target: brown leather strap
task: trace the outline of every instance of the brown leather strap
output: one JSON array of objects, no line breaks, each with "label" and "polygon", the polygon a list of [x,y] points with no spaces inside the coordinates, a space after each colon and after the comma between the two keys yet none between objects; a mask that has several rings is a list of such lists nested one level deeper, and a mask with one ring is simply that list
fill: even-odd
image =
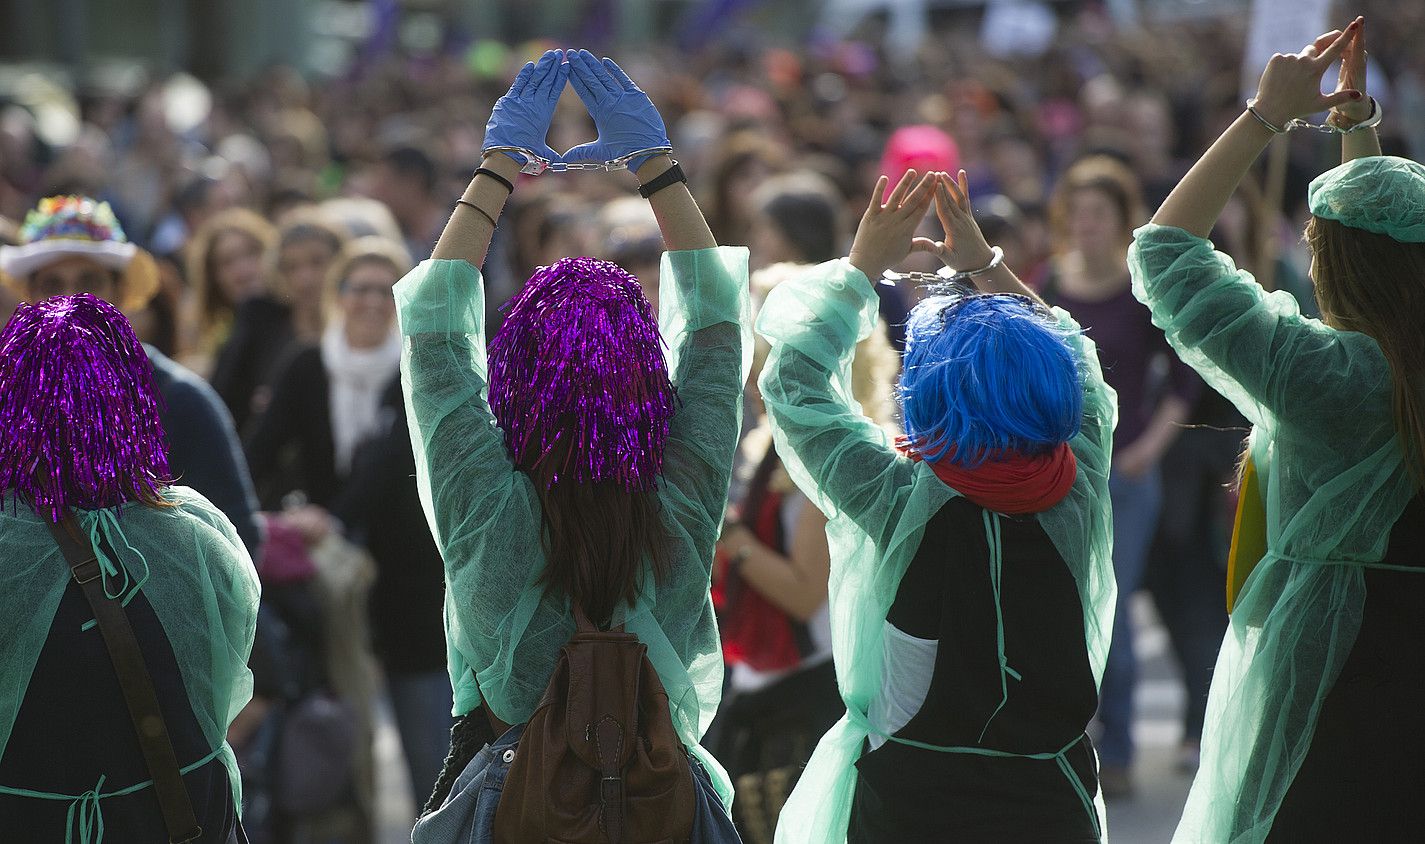
[{"label": "brown leather strap", "polygon": [[194,841],[203,834],[197,822],[146,664],[122,604],[106,595],[100,566],[95,551],[82,540],[73,516],[67,515],[60,524],[46,522],[63,553],[75,580],[80,586],[94,612],[96,623],[116,672],[151,778],[171,844]]}]

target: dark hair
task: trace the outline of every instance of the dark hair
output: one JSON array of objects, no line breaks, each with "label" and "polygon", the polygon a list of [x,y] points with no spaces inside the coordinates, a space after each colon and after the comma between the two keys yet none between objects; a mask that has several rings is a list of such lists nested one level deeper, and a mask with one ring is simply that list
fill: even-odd
[{"label": "dark hair", "polygon": [[221,184],[219,180],[210,176],[200,174],[191,178],[178,189],[173,198],[173,209],[185,216],[200,209],[207,202],[212,191]]},{"label": "dark hair", "polygon": [[794,258],[797,262],[816,264],[835,259],[841,255],[838,207],[833,198],[820,191],[808,190],[789,190],[775,193],[761,206],[760,210],[797,253]]},{"label": "dark hair", "polygon": [[1421,326],[1425,321],[1425,244],[1403,242],[1321,217],[1312,217],[1306,228],[1306,238],[1315,259],[1315,295],[1324,319],[1332,327],[1367,334],[1379,344],[1391,370],[1394,423],[1408,469],[1418,486],[1425,487],[1425,379],[1425,345],[1421,339]]},{"label": "dark hair", "polygon": [[540,498],[546,566],[541,580],[549,591],[569,596],[571,602],[580,605],[595,624],[606,624],[620,603],[635,604],[643,559],[651,560],[654,583],[662,582],[669,570],[656,492],[628,492],[614,479],[590,484],[562,479],[551,484],[551,479],[566,465],[571,441],[566,437],[546,455],[537,438],[531,438],[516,463],[528,474]]},{"label": "dark hair", "polygon": [[438,173],[437,168],[431,156],[419,148],[411,146],[400,146],[387,151],[382,157],[382,162],[403,178],[417,181],[426,194],[433,193],[438,183]]},{"label": "dark hair", "polygon": [[974,219],[986,241],[993,243],[1009,238],[1017,238],[1019,229],[1023,222],[1023,215],[1017,205],[1009,198],[1000,194],[994,194],[975,201]]}]

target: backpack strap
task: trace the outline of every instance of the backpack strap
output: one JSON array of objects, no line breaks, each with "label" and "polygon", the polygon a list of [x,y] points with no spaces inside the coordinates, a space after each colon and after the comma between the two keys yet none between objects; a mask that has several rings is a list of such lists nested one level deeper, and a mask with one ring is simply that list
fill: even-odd
[{"label": "backpack strap", "polygon": [[60,523],[45,521],[69,565],[73,578],[80,587],[94,612],[96,623],[116,673],[151,779],[171,844],[194,841],[202,835],[176,756],[146,663],[122,604],[105,593],[102,572],[95,550],[87,543],[82,543],[73,515],[67,513]]}]

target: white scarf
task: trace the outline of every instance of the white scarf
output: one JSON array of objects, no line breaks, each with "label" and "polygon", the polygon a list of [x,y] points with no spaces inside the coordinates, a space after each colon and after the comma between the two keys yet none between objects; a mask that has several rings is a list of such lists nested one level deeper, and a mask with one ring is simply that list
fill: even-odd
[{"label": "white scarf", "polygon": [[402,346],[399,331],[393,324],[391,333],[381,345],[368,349],[353,348],[347,341],[343,323],[334,322],[325,329],[321,341],[321,358],[330,383],[329,397],[336,470],[341,477],[349,473],[356,447],[380,432],[379,406],[382,392],[398,371]]}]

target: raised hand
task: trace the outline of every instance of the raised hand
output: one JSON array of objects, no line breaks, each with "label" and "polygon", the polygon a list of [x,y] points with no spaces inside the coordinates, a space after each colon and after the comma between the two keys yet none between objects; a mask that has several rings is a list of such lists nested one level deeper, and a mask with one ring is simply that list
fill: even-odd
[{"label": "raised hand", "polygon": [[[649,97],[622,70],[612,59],[605,58],[601,61],[587,50],[569,51],[570,82],[593,118],[598,134],[595,141],[576,146],[565,153],[564,160],[568,162],[613,160],[639,150],[671,146],[663,120]],[[628,167],[632,172],[654,155],[650,154],[629,161]]]},{"label": "raised hand", "polygon": [[929,206],[936,182],[936,174],[928,173],[916,182],[917,171],[909,170],[903,176],[883,205],[881,200],[889,183],[888,177],[883,176],[878,180],[869,205],[858,226],[849,257],[850,263],[865,274],[874,283],[888,269],[903,261],[911,250],[913,234]]},{"label": "raised hand", "polygon": [[[518,147],[550,161],[561,161],[560,155],[549,147],[546,140],[557,102],[569,77],[570,69],[561,50],[549,50],[537,62],[528,62],[519,72],[507,93],[496,102],[486,127],[483,148],[486,152],[495,147]],[[506,151],[507,155],[522,164],[526,163],[524,155]]]},{"label": "raised hand", "polygon": [[[1340,56],[1341,62],[1336,91],[1359,91],[1363,96],[1358,99],[1353,98],[1334,107],[1331,121],[1345,128],[1370,118],[1373,106],[1368,95],[1364,21],[1362,18]],[[1319,38],[1315,46],[1320,50],[1327,48]]]},{"label": "raised hand", "polygon": [[[1296,54],[1272,56],[1260,80],[1254,107],[1262,117],[1276,126],[1283,127],[1288,121],[1320,112],[1354,100],[1365,102],[1364,93],[1355,89],[1338,90],[1328,95],[1320,94],[1320,81],[1326,70],[1346,48],[1363,24],[1363,19],[1359,18],[1332,39],[1328,33]],[[1325,41],[1326,47],[1317,46]]]},{"label": "raised hand", "polygon": [[973,216],[968,194],[966,170],[958,171],[958,182],[945,173],[930,174],[936,176],[935,199],[936,214],[945,232],[945,240],[939,241],[917,236],[912,242],[912,250],[931,253],[954,270],[972,270],[985,266],[993,259],[993,253]]}]

